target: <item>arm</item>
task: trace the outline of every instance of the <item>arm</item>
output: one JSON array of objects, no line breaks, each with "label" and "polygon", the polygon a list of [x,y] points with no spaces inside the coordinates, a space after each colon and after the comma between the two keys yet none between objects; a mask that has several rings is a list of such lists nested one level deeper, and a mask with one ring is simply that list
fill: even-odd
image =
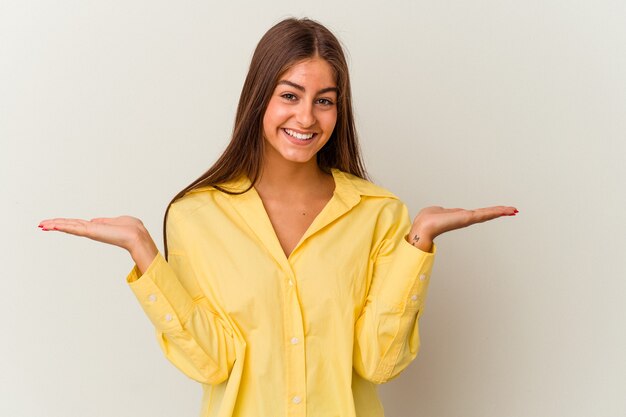
[{"label": "arm", "polygon": [[410,224],[406,207],[399,203],[386,215],[390,219],[383,223],[391,224],[388,231],[384,238],[378,246],[373,262],[371,284],[365,304],[355,326],[353,365],[357,373],[364,378],[376,383],[384,383],[400,374],[416,356],[419,348],[419,333],[418,320],[422,313],[434,259],[435,248],[429,253],[412,246],[406,239]]},{"label": "arm", "polygon": [[127,281],[156,329],[160,345],[167,358],[188,376],[202,383],[218,384],[227,379],[235,360],[235,347],[240,347],[243,342],[236,346],[233,336],[233,328],[204,295],[198,286],[196,273],[185,252],[185,240],[181,234],[182,222],[173,219],[175,210],[173,205],[168,220],[168,240],[172,249],[168,262],[163,258],[142,222],[135,217],[123,216],[112,218],[95,218],[90,220],[59,218],[43,220],[38,227],[45,231],[56,231],[87,238],[126,249],[131,255],[136,264],[128,276]]},{"label": "arm", "polygon": [[393,218],[399,219],[396,226],[389,229],[376,254],[372,271],[372,283],[363,309],[355,325],[355,344],[353,362],[355,370],[364,378],[376,383],[383,383],[397,376],[416,357],[419,346],[418,319],[421,315],[435,252],[434,239],[444,233],[504,216],[514,216],[518,211],[514,207],[498,206],[469,210],[457,208],[450,209],[434,206],[425,208],[416,216],[408,234],[409,224],[405,205],[399,205]]},{"label": "arm", "polygon": [[173,214],[171,209],[168,219],[168,240],[170,248],[168,261],[158,252],[141,274],[141,266],[142,258],[133,256],[137,263],[126,279],[128,283],[156,330],[158,342],[167,359],[189,377],[199,382],[207,384],[219,384],[228,378],[235,360],[235,343],[232,329],[228,323],[211,304],[198,285],[197,274],[184,249],[184,241],[181,237],[183,225]]}]

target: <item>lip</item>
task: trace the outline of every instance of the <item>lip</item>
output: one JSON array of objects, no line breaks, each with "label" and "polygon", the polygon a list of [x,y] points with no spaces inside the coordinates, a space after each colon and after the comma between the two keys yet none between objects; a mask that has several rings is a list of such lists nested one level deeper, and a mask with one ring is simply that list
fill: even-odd
[{"label": "lip", "polygon": [[289,128],[289,130],[291,130],[300,134],[304,134],[313,133],[313,137],[311,139],[303,140],[299,140],[295,138],[288,134],[288,133],[284,130],[288,128],[281,128],[281,131],[284,136],[288,140],[292,143],[299,146],[306,146],[310,144],[315,141],[318,137],[320,133],[314,132],[304,132],[294,129]]}]

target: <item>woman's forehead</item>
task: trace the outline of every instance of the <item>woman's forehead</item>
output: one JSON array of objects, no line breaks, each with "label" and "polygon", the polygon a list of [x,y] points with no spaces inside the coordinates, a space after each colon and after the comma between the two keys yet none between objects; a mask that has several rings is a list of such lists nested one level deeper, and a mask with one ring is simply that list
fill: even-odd
[{"label": "woman's forehead", "polygon": [[319,57],[315,57],[296,62],[280,75],[277,81],[277,85],[282,81],[289,81],[304,87],[308,85],[323,88],[337,87],[335,72],[332,66],[325,60]]}]

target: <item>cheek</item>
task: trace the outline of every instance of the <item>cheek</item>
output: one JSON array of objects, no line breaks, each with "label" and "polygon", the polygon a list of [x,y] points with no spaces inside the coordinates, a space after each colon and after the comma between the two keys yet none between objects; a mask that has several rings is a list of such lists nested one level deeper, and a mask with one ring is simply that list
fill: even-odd
[{"label": "cheek", "polygon": [[276,129],[280,125],[288,118],[288,113],[284,107],[276,104],[271,101],[268,106],[265,113],[263,120],[264,130],[271,130]]},{"label": "cheek", "polygon": [[336,125],[337,119],[337,112],[335,111],[333,112],[328,112],[324,113],[322,117],[319,120],[322,125],[323,125],[323,129],[329,133],[330,134],[334,129]]}]

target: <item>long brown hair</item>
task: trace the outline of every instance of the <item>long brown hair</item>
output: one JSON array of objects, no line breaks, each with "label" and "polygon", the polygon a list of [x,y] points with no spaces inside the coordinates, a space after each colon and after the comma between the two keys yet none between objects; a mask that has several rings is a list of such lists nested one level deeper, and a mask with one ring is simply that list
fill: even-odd
[{"label": "long brown hair", "polygon": [[253,55],[248,73],[241,92],[231,140],[225,151],[211,167],[197,179],[177,194],[167,206],[163,223],[163,235],[166,260],[168,255],[166,228],[167,215],[172,204],[191,190],[206,186],[212,186],[223,192],[233,194],[237,193],[219,186],[243,175],[247,176],[253,186],[261,175],[264,145],[263,132],[263,116],[280,76],[291,67],[303,60],[317,56],[327,61],[333,69],[339,91],[337,103],[337,121],[331,137],[322,149],[316,155],[318,166],[323,170],[329,172],[331,168],[336,168],[362,178],[368,178],[360,153],[357,137],[351,100],[351,90],[347,63],[340,42],[327,28],[315,21],[306,18],[302,19],[289,18],[280,22],[268,30],[259,42]]}]

